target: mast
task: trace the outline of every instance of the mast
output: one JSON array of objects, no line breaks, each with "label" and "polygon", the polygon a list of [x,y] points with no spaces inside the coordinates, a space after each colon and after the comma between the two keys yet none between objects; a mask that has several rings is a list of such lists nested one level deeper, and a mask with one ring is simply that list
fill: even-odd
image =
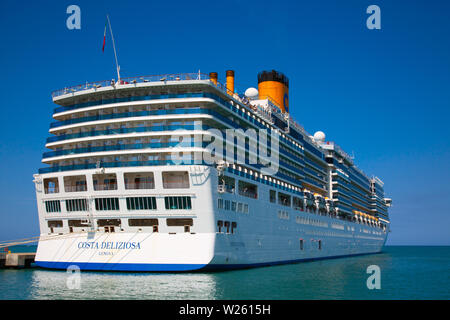
[{"label": "mast", "polygon": [[119,86],[121,82],[120,79],[120,67],[118,63],[118,60],[116,51],[114,38],[110,22],[109,15],[107,15],[107,18],[109,27],[112,40],[114,52],[116,65],[116,66],[118,81]]}]

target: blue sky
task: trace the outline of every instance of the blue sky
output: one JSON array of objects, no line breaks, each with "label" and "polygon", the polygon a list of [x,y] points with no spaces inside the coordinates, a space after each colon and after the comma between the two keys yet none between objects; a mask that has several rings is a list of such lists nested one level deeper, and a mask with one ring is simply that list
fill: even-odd
[{"label": "blue sky", "polygon": [[[227,68],[235,70],[237,91],[242,92],[250,86],[257,86],[257,72],[267,69],[278,69],[290,78],[290,112],[311,134],[320,129],[349,153],[354,153],[357,165],[369,175],[375,174],[384,180],[386,195],[393,198],[394,205],[391,209],[392,231],[387,244],[403,244],[450,245],[449,163],[450,159],[450,49],[449,2],[437,0],[427,1],[281,1],[72,1],[55,1],[23,2],[4,0],[0,2],[0,91],[1,95],[0,158],[0,240],[13,239],[39,234],[33,176],[42,165],[41,160],[53,108],[50,94],[53,90],[86,82],[115,78],[115,70],[111,39],[107,37],[105,53],[101,51],[106,13],[110,15],[117,47],[122,77],[166,73],[216,71],[223,82]],[[366,29],[366,8],[373,3],[381,7],[381,30]],[[66,8],[73,3],[81,8],[81,30],[69,30],[66,26]]]}]

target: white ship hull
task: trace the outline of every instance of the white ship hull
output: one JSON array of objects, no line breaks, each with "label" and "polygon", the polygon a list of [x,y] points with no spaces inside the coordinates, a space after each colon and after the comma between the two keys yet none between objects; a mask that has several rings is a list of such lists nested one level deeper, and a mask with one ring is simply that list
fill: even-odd
[{"label": "white ship hull", "polygon": [[36,264],[44,268],[65,269],[76,264],[81,270],[123,271],[190,271],[204,269],[220,269],[241,268],[290,263],[319,259],[332,258],[381,252],[384,242],[384,238],[377,239],[363,235],[342,233],[340,237],[327,236],[322,238],[322,248],[319,252],[316,238],[304,236],[305,241],[304,250],[299,251],[298,236],[267,236],[229,237],[225,234],[178,234],[174,235],[164,234],[133,234],[129,233],[117,234],[96,233],[92,234],[85,233],[76,235],[55,237],[56,239],[40,241],[36,257]]},{"label": "white ship hull", "polygon": [[[217,171],[203,166],[202,176],[209,177],[193,185],[190,191],[195,193],[192,212],[188,214],[195,219],[190,232],[184,232],[183,227],[165,227],[162,221],[158,233],[144,228],[138,229],[124,226],[113,233],[104,232],[103,227],[92,230],[78,228],[71,233],[64,232],[41,235],[35,260],[38,266],[48,268],[65,269],[72,265],[76,265],[82,270],[137,271],[187,271],[205,269],[241,268],[303,261],[380,252],[386,240],[387,232],[378,227],[342,220],[328,215],[302,211],[282,206],[276,203],[270,203],[268,196],[270,187],[262,184],[258,185],[261,198],[253,199],[236,194],[217,193]],[[248,214],[219,209],[216,205],[219,199],[247,203],[249,208]],[[235,221],[237,225],[233,233],[217,229],[217,220],[228,221]],[[152,214],[161,220],[173,216],[180,216],[180,211],[171,215],[167,212],[156,212]],[[114,217],[125,219],[130,216],[128,211],[114,212]],[[167,168],[151,168],[155,174]],[[154,195],[164,191],[157,188],[150,193]],[[278,213],[281,208],[287,214],[282,218]],[[43,226],[50,217],[42,216]],[[102,217],[100,211],[94,218]],[[122,172],[115,170],[119,177]],[[65,226],[59,231],[64,231]]]}]

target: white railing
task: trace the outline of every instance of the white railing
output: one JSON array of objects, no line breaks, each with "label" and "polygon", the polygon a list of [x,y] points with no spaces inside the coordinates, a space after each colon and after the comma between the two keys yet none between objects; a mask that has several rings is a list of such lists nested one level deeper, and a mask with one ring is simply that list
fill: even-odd
[{"label": "white railing", "polygon": [[117,189],[117,184],[94,184],[94,190],[97,191],[118,190]]},{"label": "white railing", "polygon": [[76,186],[72,186],[68,185],[70,186],[64,186],[65,192],[82,192],[87,191],[87,186],[85,185]]},{"label": "white railing", "polygon": [[63,95],[89,89],[97,89],[103,87],[113,87],[123,85],[142,83],[155,82],[177,81],[186,80],[209,80],[209,75],[203,74],[199,72],[197,73],[183,73],[169,74],[151,75],[145,76],[127,77],[121,79],[120,83],[118,83],[114,80],[105,80],[93,82],[78,85],[64,88],[52,92],[52,97],[54,98]]},{"label": "white railing", "polygon": [[125,189],[153,189],[155,188],[155,184],[153,183],[128,183],[126,184],[125,185]]}]

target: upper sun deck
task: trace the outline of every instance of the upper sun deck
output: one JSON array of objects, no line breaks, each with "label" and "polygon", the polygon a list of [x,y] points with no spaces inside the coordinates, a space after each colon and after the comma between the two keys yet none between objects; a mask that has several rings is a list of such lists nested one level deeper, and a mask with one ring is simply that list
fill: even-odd
[{"label": "upper sun deck", "polygon": [[[96,93],[100,93],[118,89],[127,89],[148,87],[161,85],[161,83],[170,85],[171,84],[179,84],[182,82],[185,84],[206,83],[210,82],[209,76],[200,72],[198,73],[189,73],[167,74],[131,77],[122,78],[119,83],[114,80],[106,80],[86,83],[53,91],[52,96],[53,102],[59,104],[63,104],[65,100],[87,94]],[[217,84],[222,90],[227,91],[226,87],[219,83]]]}]

